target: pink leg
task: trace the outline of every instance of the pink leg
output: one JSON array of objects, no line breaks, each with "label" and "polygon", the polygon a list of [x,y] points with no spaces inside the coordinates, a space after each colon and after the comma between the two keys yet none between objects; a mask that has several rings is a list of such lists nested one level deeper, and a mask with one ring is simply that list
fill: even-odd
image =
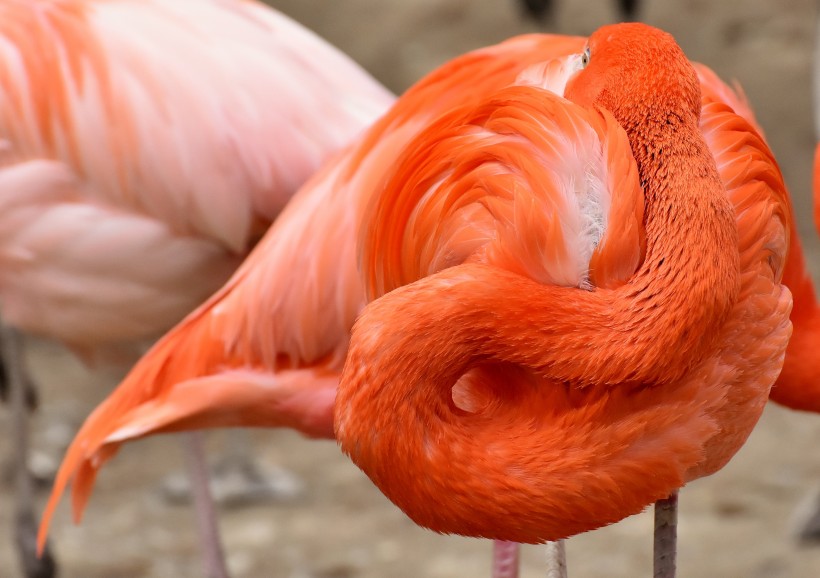
[{"label": "pink leg", "polygon": [[519,575],[519,553],[520,547],[518,543],[497,540],[493,542],[493,570],[492,574],[493,578],[517,578]]},{"label": "pink leg", "polygon": [[182,434],[183,445],[185,451],[197,520],[197,526],[203,551],[205,576],[209,578],[230,578],[225,561],[214,503],[210,492],[208,467],[206,463],[202,432],[190,432]]}]

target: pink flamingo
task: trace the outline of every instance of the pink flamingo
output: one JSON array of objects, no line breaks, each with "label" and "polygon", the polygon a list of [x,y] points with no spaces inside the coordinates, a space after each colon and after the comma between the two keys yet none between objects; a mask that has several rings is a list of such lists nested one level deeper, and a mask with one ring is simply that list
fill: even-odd
[{"label": "pink flamingo", "polygon": [[[21,387],[24,382],[17,331],[57,339],[89,361],[118,357],[133,344],[159,336],[225,282],[300,185],[330,156],[382,113],[394,98],[344,55],[296,23],[255,1],[219,0],[1,0],[0,5],[0,247],[0,310],[5,324],[4,347],[19,418],[23,419]],[[25,424],[18,423],[21,498],[18,535],[26,568],[34,568],[34,526],[25,463]]]}]

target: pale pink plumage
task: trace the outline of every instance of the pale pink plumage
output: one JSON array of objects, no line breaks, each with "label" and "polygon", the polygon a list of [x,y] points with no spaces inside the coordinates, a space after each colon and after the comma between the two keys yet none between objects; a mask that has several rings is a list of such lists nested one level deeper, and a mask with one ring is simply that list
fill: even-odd
[{"label": "pale pink plumage", "polygon": [[[0,0],[0,318],[15,329],[62,341],[89,362],[101,357],[132,362],[136,344],[159,335],[224,283],[301,184],[328,158],[386,110],[394,98],[351,60],[296,23],[257,2],[241,0]],[[26,523],[17,523],[24,565],[34,564]],[[24,424],[18,417],[18,465],[22,473],[26,468]],[[20,509],[28,518],[26,480],[22,474],[18,487]],[[20,371],[9,371],[13,399],[20,400]],[[21,356],[14,354],[4,361],[15,366]],[[20,417],[23,404],[14,404]],[[205,548],[215,553],[218,543]]]},{"label": "pale pink plumage", "polygon": [[58,339],[81,351],[153,336],[170,326],[223,283],[296,189],[330,153],[340,148],[388,107],[393,97],[344,55],[292,21],[256,2],[225,0],[57,0],[5,0],[0,3],[0,261],[0,301],[4,320],[22,330]]}]

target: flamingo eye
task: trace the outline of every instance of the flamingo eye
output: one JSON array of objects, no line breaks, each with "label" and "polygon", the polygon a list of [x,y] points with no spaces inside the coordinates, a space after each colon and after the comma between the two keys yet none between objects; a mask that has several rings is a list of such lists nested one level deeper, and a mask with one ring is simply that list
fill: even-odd
[{"label": "flamingo eye", "polygon": [[590,58],[590,50],[589,46],[587,46],[584,51],[581,60],[581,64],[582,68],[584,68],[589,64]]}]

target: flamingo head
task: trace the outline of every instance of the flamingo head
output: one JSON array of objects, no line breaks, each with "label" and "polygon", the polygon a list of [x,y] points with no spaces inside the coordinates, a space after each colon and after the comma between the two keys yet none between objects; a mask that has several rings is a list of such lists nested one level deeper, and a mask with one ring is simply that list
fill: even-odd
[{"label": "flamingo head", "polygon": [[654,120],[666,124],[673,122],[676,117],[685,122],[698,122],[701,105],[701,94],[696,72],[672,36],[663,31],[641,23],[627,23],[603,26],[591,35],[583,54],[579,56],[579,70],[568,82],[565,92],[566,98],[580,105],[590,107],[596,105],[611,112],[628,133],[630,127],[645,126],[646,122]]}]

